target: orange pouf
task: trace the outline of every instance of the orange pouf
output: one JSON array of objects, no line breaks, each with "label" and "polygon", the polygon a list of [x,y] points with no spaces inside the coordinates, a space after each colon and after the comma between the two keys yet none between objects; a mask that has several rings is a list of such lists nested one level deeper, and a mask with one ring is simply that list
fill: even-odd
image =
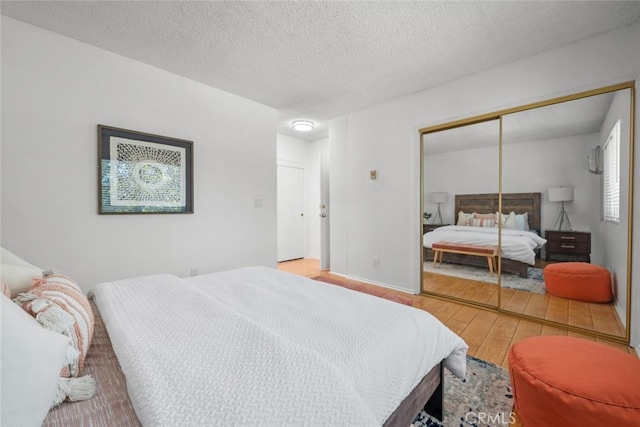
[{"label": "orange pouf", "polygon": [[529,427],[606,425],[607,426],[640,426],[640,359],[604,344],[566,336],[543,336],[525,339],[514,344],[509,351],[509,368],[517,412],[524,426]]},{"label": "orange pouf", "polygon": [[564,262],[547,265],[544,269],[543,273],[546,290],[551,294],[562,297],[585,302],[603,303],[612,301],[611,278],[610,272],[605,268],[598,265],[582,262]]}]

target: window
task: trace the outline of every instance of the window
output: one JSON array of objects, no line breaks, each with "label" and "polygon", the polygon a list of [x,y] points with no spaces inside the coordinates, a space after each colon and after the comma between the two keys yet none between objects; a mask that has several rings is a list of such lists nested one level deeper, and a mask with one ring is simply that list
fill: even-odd
[{"label": "window", "polygon": [[604,220],[616,223],[619,222],[620,179],[620,172],[619,168],[620,162],[620,121],[618,120],[611,131],[603,147],[603,177],[604,181],[603,190],[603,216]]}]

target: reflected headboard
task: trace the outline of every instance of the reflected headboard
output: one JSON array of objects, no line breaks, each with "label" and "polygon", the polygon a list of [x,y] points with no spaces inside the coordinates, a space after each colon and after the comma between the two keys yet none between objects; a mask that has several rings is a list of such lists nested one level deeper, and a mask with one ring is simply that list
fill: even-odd
[{"label": "reflected headboard", "polygon": [[[502,193],[502,212],[507,214],[513,211],[517,214],[521,214],[528,213],[529,227],[532,230],[541,231],[541,193]],[[457,223],[458,213],[461,211],[468,213],[476,212],[479,213],[494,213],[498,212],[498,193],[455,195],[455,215],[454,219]]]}]

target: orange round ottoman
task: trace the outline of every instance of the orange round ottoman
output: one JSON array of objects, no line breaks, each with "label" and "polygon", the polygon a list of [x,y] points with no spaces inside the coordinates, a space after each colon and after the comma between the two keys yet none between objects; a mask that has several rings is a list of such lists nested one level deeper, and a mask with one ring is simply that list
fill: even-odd
[{"label": "orange round ottoman", "polygon": [[543,274],[546,290],[550,293],[557,296],[584,302],[601,303],[609,302],[612,300],[611,279],[610,272],[605,268],[598,265],[582,262],[563,262],[548,265],[543,269]]},{"label": "orange round ottoman", "polygon": [[511,346],[508,356],[510,373],[516,411],[525,427],[572,426],[592,426],[601,425],[623,427],[640,425],[640,359],[604,344],[566,336],[544,336],[524,339]]}]

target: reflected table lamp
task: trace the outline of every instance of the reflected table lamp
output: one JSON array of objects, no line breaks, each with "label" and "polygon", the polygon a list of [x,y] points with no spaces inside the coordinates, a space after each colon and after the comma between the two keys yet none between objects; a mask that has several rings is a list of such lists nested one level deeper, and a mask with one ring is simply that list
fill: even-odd
[{"label": "reflected table lamp", "polygon": [[560,186],[562,187],[550,188],[549,191],[549,202],[561,202],[561,208],[552,230],[565,231],[571,231],[572,227],[568,216],[565,210],[565,202],[569,202],[573,200],[573,187],[568,187]]},{"label": "reflected table lamp", "polygon": [[437,203],[438,207],[437,212],[432,223],[433,224],[437,224],[442,225],[443,221],[441,211],[441,204],[447,202],[447,193],[443,192],[435,192],[431,194],[431,203]]}]

